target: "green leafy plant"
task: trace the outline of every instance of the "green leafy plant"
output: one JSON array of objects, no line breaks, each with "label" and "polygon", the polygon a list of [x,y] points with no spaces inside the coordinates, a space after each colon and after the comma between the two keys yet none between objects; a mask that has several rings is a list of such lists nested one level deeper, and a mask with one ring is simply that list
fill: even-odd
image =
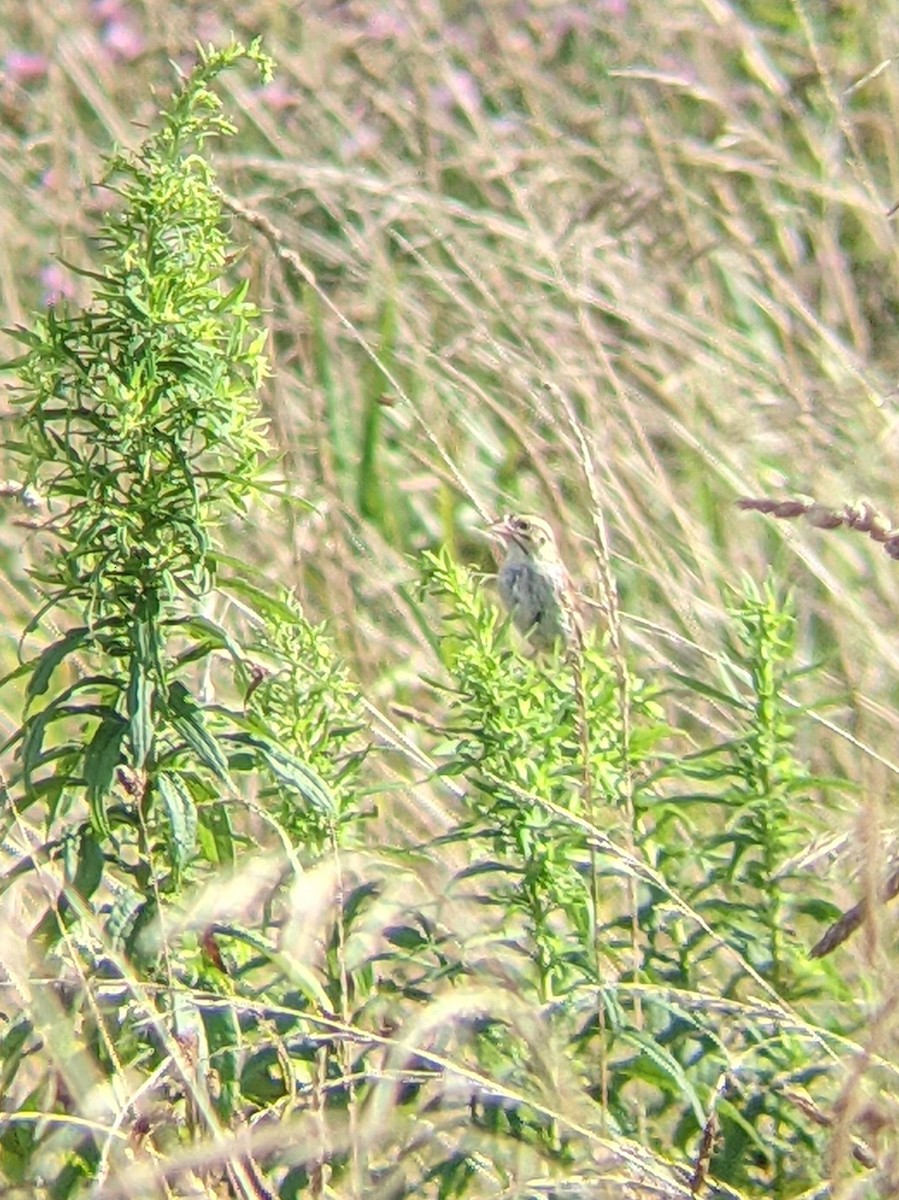
[{"label": "green leafy plant", "polygon": [[[255,307],[246,300],[246,283],[223,290],[227,248],[209,165],[197,152],[209,138],[231,130],[209,85],[245,53],[235,48],[206,56],[173,101],[160,130],[134,156],[120,155],[111,162],[106,184],[121,201],[106,225],[103,244],[109,267],[93,277],[96,295],[91,309],[71,316],[51,310],[33,329],[16,331],[28,352],[13,366],[19,375],[22,441],[12,447],[48,507],[43,554],[34,574],[46,598],[30,629],[52,619],[78,622],[14,674],[25,685],[26,719],[12,740],[19,752],[21,793],[15,803],[19,813],[43,799],[50,824],[84,798],[91,814],[88,839],[102,852],[117,829],[140,844],[143,870],[160,879],[164,865],[176,880],[194,854],[201,809],[230,780],[227,756],[185,677],[221,638],[198,620],[197,604],[219,574],[211,534],[217,522],[241,511],[256,480],[264,444],[255,395],[266,369]],[[264,72],[269,65],[255,49],[248,54]]]},{"label": "green leafy plant", "polygon": [[[168,1072],[187,1046],[215,1073],[215,1091],[184,1078],[175,1091],[194,1137],[235,1113],[240,1092],[238,1057],[243,1034],[232,1008],[196,997],[195,988],[228,995],[234,986],[222,960],[222,943],[234,947],[234,975],[278,959],[277,942],[237,920],[185,925],[182,909],[190,890],[236,868],[252,808],[277,830],[290,853],[292,836],[314,862],[340,836],[336,790],[361,761],[365,750],[350,744],[359,727],[354,693],[324,638],[289,597],[267,596],[223,557],[216,530],[243,517],[259,488],[266,445],[256,394],[267,373],[257,309],[247,298],[247,282],[227,283],[230,254],[206,142],[234,132],[212,87],[221,73],[246,59],[267,79],[271,65],[258,48],[203,52],[140,150],[113,158],[104,185],[117,197],[101,239],[106,269],[89,273],[95,298],[81,313],[50,310],[29,329],[14,330],[26,353],[6,367],[18,375],[19,439],[7,444],[44,509],[34,581],[42,600],[22,638],[22,662],[3,683],[22,689],[24,718],[3,749],[11,760],[3,809],[4,831],[31,845],[43,826],[43,839],[4,874],[3,891],[34,875],[51,893],[33,945],[35,963],[65,962],[82,984],[62,1006],[39,1005],[9,1031],[3,1053],[7,1081],[15,1080],[36,1041],[54,1045],[68,1022],[82,1021],[87,1032],[82,1052],[97,1078],[107,1073],[122,1086],[129,1070]],[[52,1147],[33,1125],[17,1124],[2,1141],[2,1172],[24,1180],[47,1170]],[[86,1134],[73,1138],[53,1194],[68,1195],[98,1166],[99,1142]],[[203,609],[217,587],[239,600],[251,630],[242,641]],[[25,1109],[65,1110],[66,1098],[48,1090],[22,1101]],[[319,984],[281,961],[316,1005],[333,1010]],[[107,977],[127,981],[111,1003],[103,994]],[[157,1105],[148,1126],[168,1120]]]},{"label": "green leafy plant", "polygon": [[[732,711],[735,726],[732,738],[690,754],[671,755],[664,743],[672,738],[653,690],[634,679],[629,691],[628,742],[622,739],[618,672],[590,639],[579,664],[587,705],[589,803],[585,803],[575,683],[570,663],[550,658],[530,659],[513,652],[484,588],[443,553],[427,560],[431,588],[450,613],[443,645],[451,719],[438,749],[444,772],[465,778],[467,817],[450,838],[462,840],[472,860],[453,882],[461,890],[478,886],[481,911],[499,910],[495,936],[503,941],[502,972],[520,995],[532,994],[599,1107],[594,1119],[636,1138],[644,1121],[687,1151],[713,1116],[718,1136],[708,1143],[712,1173],[720,1180],[751,1189],[767,1177],[781,1196],[812,1182],[821,1151],[820,1134],[794,1103],[795,1090],[828,1080],[832,1071],[830,1032],[801,1017],[796,1006],[829,990],[824,974],[810,967],[789,931],[802,902],[788,864],[803,842],[792,815],[823,782],[813,779],[794,755],[795,720],[787,709],[795,619],[768,584],[760,590],[749,581],[732,611],[734,639],[721,663],[726,689],[696,681],[696,694]],[[483,1050],[492,1077],[514,1080],[526,1095],[529,1089],[513,1048],[487,1030]],[[623,798],[632,789],[637,820],[630,826]],[[536,1120],[525,1104],[518,1116],[527,1126]],[[761,989],[767,1002],[759,1007],[746,1001]],[[769,1126],[779,1132],[772,1141],[760,1132]]]}]

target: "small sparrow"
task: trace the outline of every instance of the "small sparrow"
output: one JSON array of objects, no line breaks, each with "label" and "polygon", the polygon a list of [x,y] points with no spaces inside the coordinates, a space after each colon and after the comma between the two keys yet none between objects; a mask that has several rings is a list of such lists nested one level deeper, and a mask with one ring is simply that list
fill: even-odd
[{"label": "small sparrow", "polygon": [[489,526],[487,534],[504,548],[504,556],[497,573],[500,597],[517,629],[538,649],[550,649],[557,641],[567,646],[582,639],[572,584],[561,559],[551,527],[539,517],[508,514]]}]

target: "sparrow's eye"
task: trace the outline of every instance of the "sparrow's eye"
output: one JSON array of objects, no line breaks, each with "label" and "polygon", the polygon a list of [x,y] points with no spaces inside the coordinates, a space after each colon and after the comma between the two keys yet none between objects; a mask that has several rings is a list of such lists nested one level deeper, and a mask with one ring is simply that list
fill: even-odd
[{"label": "sparrow's eye", "polygon": [[512,519],[512,523],[518,532],[526,534],[531,531],[531,523],[526,518],[514,517]]}]

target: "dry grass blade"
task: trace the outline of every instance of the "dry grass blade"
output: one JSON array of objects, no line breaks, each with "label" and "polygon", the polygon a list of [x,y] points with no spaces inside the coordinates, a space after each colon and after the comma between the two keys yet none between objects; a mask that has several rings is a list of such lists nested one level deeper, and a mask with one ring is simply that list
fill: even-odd
[{"label": "dry grass blade", "polygon": [[[851,936],[865,921],[871,907],[867,899],[864,899],[841,915],[839,919],[830,926],[826,932],[813,947],[809,953],[810,958],[821,958],[831,953]],[[884,904],[892,900],[899,894],[899,870],[892,872],[882,890],[881,899]]]},{"label": "dry grass blade", "polygon": [[824,505],[812,499],[778,499],[744,497],[737,500],[737,507],[745,511],[756,511],[781,519],[794,519],[803,517],[816,528],[828,530],[845,527],[864,534],[883,546],[889,556],[894,559],[899,559],[899,528],[893,526],[892,522],[866,501],[861,501],[855,505],[847,504],[838,509]]}]

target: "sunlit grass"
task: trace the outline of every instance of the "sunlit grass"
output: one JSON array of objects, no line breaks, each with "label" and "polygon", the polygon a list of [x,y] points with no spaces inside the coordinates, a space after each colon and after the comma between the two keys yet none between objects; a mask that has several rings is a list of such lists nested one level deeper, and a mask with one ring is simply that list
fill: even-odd
[{"label": "sunlit grass", "polygon": [[[297,1114],[297,1140],[322,1138],[298,1187],[325,1194],[329,1156],[342,1163],[338,1190],[389,1189],[460,1150],[458,1172],[442,1178],[460,1194],[550,1194],[545,1170],[586,1186],[615,1186],[610,1141],[632,1170],[660,1171],[677,1132],[661,1120],[642,1149],[617,1133],[629,1124],[647,1134],[648,1048],[640,1059],[641,1082],[599,1112],[607,1083],[567,1055],[596,1031],[552,1026],[568,1042],[558,1078],[540,1040],[548,1027],[514,943],[523,930],[471,894],[446,890],[466,865],[465,845],[433,843],[463,820],[469,780],[436,775],[447,717],[437,598],[418,589],[422,553],[448,544],[456,561],[492,569],[479,526],[509,508],[542,512],[553,522],[600,638],[604,629],[603,568],[610,565],[622,610],[622,654],[659,689],[675,758],[735,737],[735,715],[714,691],[728,677],[729,608],[743,573],[794,588],[797,668],[820,663],[818,673],[785,682],[783,704],[796,718],[795,746],[813,776],[839,780],[797,798],[790,860],[802,864],[804,912],[791,892],[793,971],[836,911],[876,892],[893,837],[889,803],[897,770],[898,566],[858,535],[781,524],[735,509],[736,497],[809,495],[834,508],[864,497],[899,521],[894,423],[896,234],[888,212],[899,196],[891,6],[839,7],[609,3],[428,8],[423,5],[132,6],[110,16],[77,4],[65,15],[0,4],[7,72],[0,105],[3,168],[0,297],[7,326],[62,295],[81,305],[93,286],[65,266],[97,267],[96,225],[115,198],[92,187],[113,144],[137,145],[173,80],[169,59],[186,66],[195,41],[261,34],[278,76],[266,89],[234,75],[222,87],[240,136],[211,154],[239,252],[233,266],[265,313],[273,371],[262,398],[278,460],[269,477],[292,498],[260,497],[226,531],[230,551],[296,592],[310,621],[324,621],[357,689],[371,754],[351,845],[296,875],[279,920],[300,939],[296,975],[266,942],[262,976],[307,995],[327,975],[340,1069],[352,1076],[352,1036],[383,1038],[382,1084],[362,1104],[311,1043],[301,1071],[279,1028],[273,995],[253,1034],[297,1074],[285,1095],[313,1088],[319,1108]],[[822,967],[795,1036],[820,1046],[821,1028],[857,1037],[874,1066],[834,1078],[836,1139],[819,1175],[850,1178],[854,1112],[869,1134],[894,1104],[888,911]],[[6,583],[2,666],[13,668],[24,623],[40,603],[22,571],[39,542],[10,501],[0,547]],[[673,997],[658,980],[628,979],[619,961],[615,983],[648,996],[650,1030],[700,1000],[717,1013],[706,974]],[[660,956],[678,939],[619,882],[616,954],[650,939]],[[291,845],[289,814],[263,809],[249,843]],[[36,1010],[49,1063],[63,1060],[64,1013]],[[47,894],[35,885],[9,920],[23,940],[40,916]],[[704,1079],[701,1102],[745,1103],[753,1085]],[[453,941],[475,946],[464,986],[441,969]],[[740,1010],[733,1037],[764,1041],[768,1015]],[[491,1019],[498,1064],[527,1063],[513,1079],[478,1057]],[[186,902],[220,907],[228,890],[211,879]],[[650,838],[638,846],[645,867],[674,869]],[[523,1089],[530,1141],[513,1124],[515,1088]],[[595,989],[587,987],[571,1012],[597,1020]],[[3,728],[16,727],[20,697],[6,689]],[[250,887],[255,861],[235,864],[232,889]],[[264,1110],[267,1061],[246,1089]],[[330,1092],[350,1097],[345,1115],[324,1117]],[[122,1067],[118,1110],[141,1085]],[[242,622],[232,599],[215,599],[217,618]],[[375,984],[381,969],[398,990],[395,1006]],[[28,635],[30,654],[56,635],[44,628]],[[819,1062],[857,1052],[834,1039]],[[45,969],[23,957],[19,984]],[[13,831],[21,854],[32,835],[21,821]],[[677,896],[696,880],[678,863]],[[495,1090],[480,1111],[481,1088],[479,1071]],[[84,939],[91,951],[105,940],[99,925]],[[435,1115],[423,1149],[422,1113]],[[863,1099],[884,1078],[885,1099]]]}]

